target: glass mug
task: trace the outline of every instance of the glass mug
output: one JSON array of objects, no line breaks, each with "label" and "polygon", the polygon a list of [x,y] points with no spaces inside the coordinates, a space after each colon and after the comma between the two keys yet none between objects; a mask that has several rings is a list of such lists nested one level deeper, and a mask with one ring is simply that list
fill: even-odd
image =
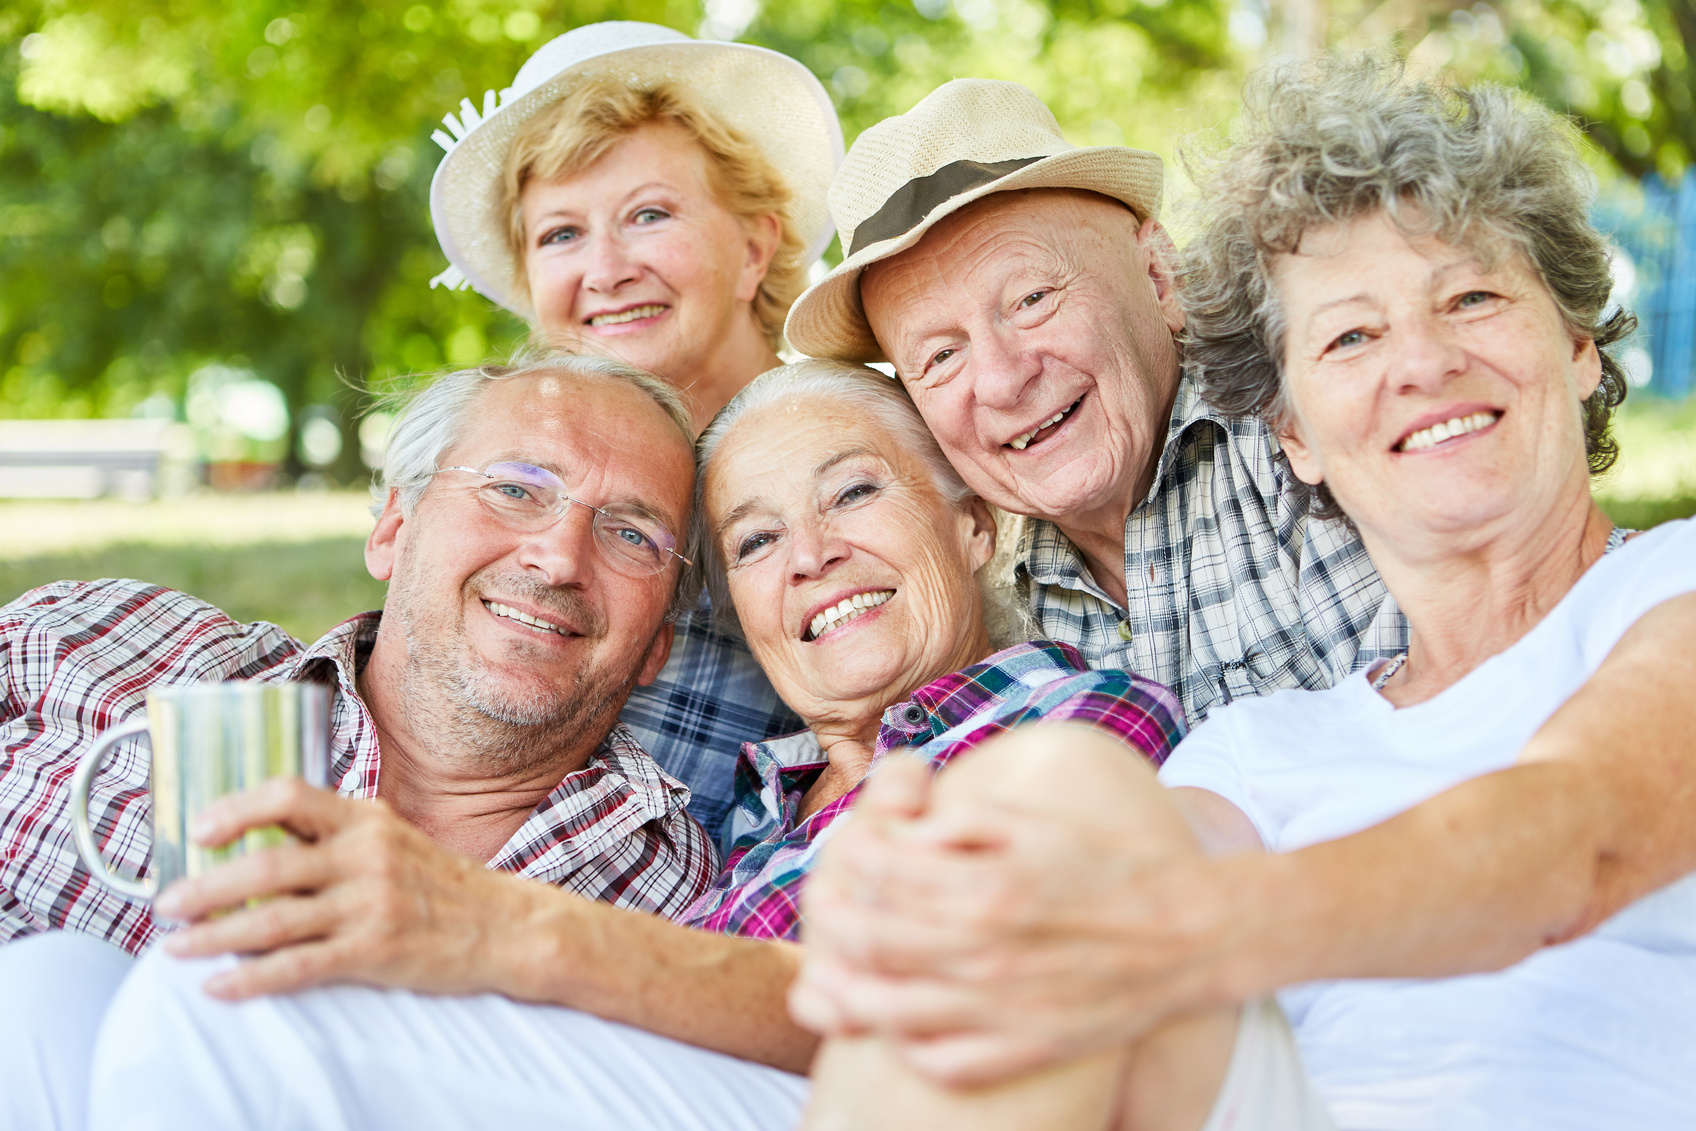
[{"label": "glass mug", "polygon": [[[213,800],[252,788],[273,777],[294,776],[323,787],[328,771],[329,689],[316,683],[227,682],[155,686],[148,691],[146,712],[102,733],[80,758],[72,783],[71,812],[79,857],[98,882],[128,897],[149,900],[177,878],[198,875],[235,856],[285,842],[289,835],[278,827],[250,830],[225,847],[209,849],[190,842],[188,827]],[[151,744],[152,875],[143,881],[113,875],[99,851],[88,812],[91,783],[114,745],[133,736],[146,736]]]}]

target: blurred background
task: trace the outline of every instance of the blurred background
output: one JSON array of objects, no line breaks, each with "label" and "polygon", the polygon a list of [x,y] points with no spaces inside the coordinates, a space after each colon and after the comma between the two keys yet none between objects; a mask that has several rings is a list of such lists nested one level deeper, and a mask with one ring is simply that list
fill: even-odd
[{"label": "blurred background", "polygon": [[1597,489],[1616,521],[1639,526],[1696,511],[1696,178],[1685,175],[1696,146],[1696,0],[1570,0],[1460,4],[1401,0],[671,0],[372,0],[10,0],[0,11],[0,603],[46,580],[123,575],[188,589],[243,619],[268,618],[309,639],[382,597],[361,564],[371,472],[381,465],[387,422],[374,397],[417,374],[501,354],[522,339],[523,326],[474,293],[428,288],[445,263],[431,234],[426,199],[441,116],[508,84],[520,63],[546,40],[580,24],[619,17],[664,23],[700,36],[756,42],[802,59],[833,93],[848,139],[955,75],[1015,79],[1038,92],[1077,144],[1129,143],[1172,156],[1179,141],[1228,132],[1243,74],[1270,54],[1397,42],[1418,66],[1518,85],[1582,125],[1602,187],[1597,218],[1619,245],[1616,297],[1644,320],[1626,355],[1634,389],[1618,428],[1625,458]]}]

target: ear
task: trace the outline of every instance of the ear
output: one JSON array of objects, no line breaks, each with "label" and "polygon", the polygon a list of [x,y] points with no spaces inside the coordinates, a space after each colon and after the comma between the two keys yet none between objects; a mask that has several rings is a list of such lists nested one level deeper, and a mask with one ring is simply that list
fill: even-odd
[{"label": "ear", "polygon": [[1137,244],[1146,260],[1147,270],[1154,289],[1163,320],[1170,332],[1176,335],[1184,325],[1185,315],[1179,299],[1175,276],[1176,250],[1170,237],[1156,219],[1151,218],[1143,222],[1137,233]]},{"label": "ear", "polygon": [[980,497],[973,495],[967,500],[960,519],[960,527],[973,573],[993,559],[997,538],[997,530],[994,515],[988,503]]},{"label": "ear", "polygon": [[644,658],[636,680],[638,686],[648,686],[655,680],[669,658],[674,639],[674,624],[667,623],[662,625],[654,640],[650,645]]},{"label": "ear", "polygon": [[747,237],[745,258],[737,289],[737,299],[742,302],[752,302],[765,278],[781,239],[780,221],[776,214],[768,213],[755,218],[744,225]]},{"label": "ear", "polygon": [[1585,338],[1574,342],[1574,361],[1577,374],[1577,390],[1580,401],[1587,400],[1599,387],[1602,377],[1601,361],[1598,347],[1592,339]]},{"label": "ear", "polygon": [[1312,449],[1304,442],[1297,417],[1291,412],[1276,430],[1277,438],[1293,471],[1301,481],[1311,486],[1318,486],[1324,478],[1320,463]]},{"label": "ear", "polygon": [[372,577],[380,581],[389,581],[393,576],[397,558],[400,552],[401,533],[406,521],[402,513],[398,491],[392,488],[388,492],[383,509],[367,542],[364,555],[367,568]]}]

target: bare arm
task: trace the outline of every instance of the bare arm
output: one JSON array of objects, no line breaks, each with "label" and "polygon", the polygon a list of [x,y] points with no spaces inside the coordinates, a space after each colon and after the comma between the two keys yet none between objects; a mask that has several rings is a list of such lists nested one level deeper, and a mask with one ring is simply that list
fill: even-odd
[{"label": "bare arm", "polygon": [[1319,977],[1445,975],[1501,968],[1545,945],[1583,933],[1626,904],[1696,866],[1696,594],[1661,604],[1628,632],[1594,676],[1536,735],[1514,767],[1458,786],[1375,828],[1281,857],[1249,853],[1138,865],[1061,827],[966,851],[949,843],[948,825],[962,821],[933,807],[908,822],[850,829],[856,843],[809,891],[809,958],[791,1002],[801,1020],[832,1035],[876,1030],[904,1040],[913,1064],[945,1080],[981,1080],[1121,1044],[1168,1015],[1252,997],[1278,986]]},{"label": "bare arm", "polygon": [[292,780],[278,780],[209,808],[207,843],[224,843],[246,828],[282,823],[302,842],[239,858],[211,872],[172,886],[157,902],[158,913],[195,924],[167,940],[168,950],[184,957],[233,952],[255,955],[207,982],[208,993],[232,999],[294,990],[329,982],[355,982],[435,993],[498,992],[518,999],[573,1007],[704,1047],[795,1071],[805,1071],[818,1040],[789,1021],[783,999],[801,959],[796,945],[695,932],[657,917],[592,901],[546,884],[488,870],[475,860],[443,849],[380,802],[352,801]]},{"label": "bare arm", "polygon": [[1631,902],[1696,868],[1696,654],[1696,595],[1684,595],[1654,609],[1629,631],[1589,681],[1538,731],[1512,768],[1462,784],[1373,829],[1270,862],[1266,900],[1282,902],[1283,910],[1259,906],[1268,935],[1260,954],[1244,953],[1230,981],[1265,988],[1315,976],[1452,974],[1500,968],[1550,944],[1580,936]]}]

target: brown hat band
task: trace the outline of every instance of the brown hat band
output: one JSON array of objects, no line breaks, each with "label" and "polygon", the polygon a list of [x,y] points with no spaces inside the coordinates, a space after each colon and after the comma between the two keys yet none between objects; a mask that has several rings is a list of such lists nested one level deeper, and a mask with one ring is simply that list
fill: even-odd
[{"label": "brown hat band", "polygon": [[885,240],[899,237],[918,225],[936,208],[950,199],[999,179],[1051,155],[991,162],[960,160],[946,165],[929,175],[908,181],[888,197],[877,211],[856,227],[847,254],[851,256],[864,248]]}]

